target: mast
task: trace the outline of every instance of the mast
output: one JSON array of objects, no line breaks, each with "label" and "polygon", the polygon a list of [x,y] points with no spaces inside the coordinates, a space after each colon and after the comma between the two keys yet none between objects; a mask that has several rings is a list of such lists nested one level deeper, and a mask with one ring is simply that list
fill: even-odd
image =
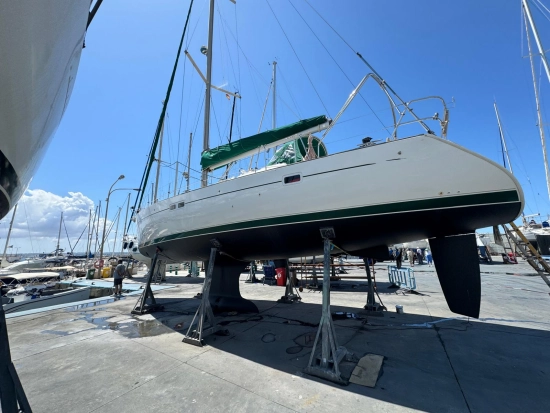
[{"label": "mast", "polygon": [[189,146],[187,162],[187,174],[186,179],[187,183],[186,192],[189,192],[190,188],[190,167],[191,159],[192,139],[192,133],[190,133]]},{"label": "mast", "polygon": [[272,122],[272,129],[276,129],[276,69],[277,61],[273,61],[273,93]]},{"label": "mast", "polygon": [[87,270],[88,266],[89,254],[90,250],[91,238],[91,233],[92,227],[91,229],[92,215],[92,210],[91,208],[89,212],[88,231],[87,239],[86,256],[85,267]]},{"label": "mast", "polygon": [[157,196],[158,194],[158,187],[160,172],[161,166],[162,148],[164,129],[164,123],[165,125],[164,118],[161,127],[160,137],[159,144],[159,149],[157,162],[157,166],[156,179],[154,188],[153,203],[156,203],[158,200]]},{"label": "mast", "polygon": [[63,219],[63,212],[62,210],[60,220],[58,236],[57,245],[55,253],[57,255],[59,254],[60,246],[60,238],[61,230]]},{"label": "mast", "polygon": [[237,96],[233,96],[233,100],[231,118],[230,124],[229,139],[229,143],[231,143],[232,139],[232,133],[233,129],[234,117],[236,101]]},{"label": "mast", "polygon": [[[206,85],[205,105],[204,126],[203,146],[203,150],[209,150],[210,116],[211,85],[212,65],[212,54],[214,15],[214,0],[210,0],[209,29],[208,37],[207,56]],[[203,187],[207,186],[207,180],[208,176],[206,170],[202,170],[201,185]]]},{"label": "mast", "polygon": [[[126,235],[128,217],[130,204],[131,193],[128,193],[127,206],[124,224],[123,231],[123,243],[126,238],[127,234]],[[120,254],[121,256],[123,251],[121,247],[121,249]],[[115,247],[116,249],[116,244]]]},{"label": "mast", "polygon": [[97,214],[97,218],[96,235],[96,242],[94,254],[97,253],[97,247],[99,236],[99,225],[101,210],[101,199],[98,204]]},{"label": "mast", "polygon": [[548,193],[550,198],[550,175],[546,147],[546,142],[543,123],[542,114],[540,108],[540,104],[535,71],[531,46],[531,42],[529,34],[527,20],[529,20],[533,34],[537,43],[543,64],[545,68],[549,81],[550,81],[550,76],[545,54],[538,36],[538,34],[530,13],[529,7],[526,0],[522,0],[522,5],[525,11],[524,15],[526,34],[528,46],[528,50],[531,68],[536,103],[537,119],[541,141],[544,164]]},{"label": "mast", "polygon": [[11,234],[13,224],[18,204],[16,204],[14,208],[13,214],[11,219],[9,228],[6,240],[5,246],[2,257],[2,260],[0,264],[0,267],[5,267],[6,265],[6,253]]},{"label": "mast", "polygon": [[[538,32],[533,20],[527,0],[522,0],[522,4],[525,11],[526,16],[529,21],[538,49],[547,75],[548,80],[550,81],[550,70],[549,66],[543,46],[539,37]],[[530,55],[531,57],[531,52]]]},{"label": "mast", "polygon": [[512,166],[510,160],[507,148],[506,142],[502,128],[499,114],[497,106],[496,101],[494,103],[494,107],[497,119],[501,140],[508,165],[510,172],[513,174]]},{"label": "mast", "polygon": [[117,221],[115,229],[115,236],[113,249],[112,254],[116,254],[116,243],[118,234],[119,222],[120,224],[121,207],[119,207],[119,210],[117,216]]}]

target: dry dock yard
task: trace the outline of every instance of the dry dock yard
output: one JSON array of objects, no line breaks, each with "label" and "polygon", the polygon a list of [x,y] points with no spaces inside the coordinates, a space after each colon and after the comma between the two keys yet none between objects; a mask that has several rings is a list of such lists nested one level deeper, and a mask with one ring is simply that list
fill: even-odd
[{"label": "dry dock yard", "polygon": [[[12,359],[34,412],[288,412],[292,411],[339,412],[390,412],[413,411],[440,412],[550,412],[550,290],[525,262],[515,265],[482,265],[482,295],[480,320],[453,315],[448,309],[433,267],[415,266],[416,292],[399,292],[388,283],[387,262],[375,265],[379,296],[388,310],[377,316],[365,312],[366,279],[347,279],[333,282],[331,296],[332,312],[352,313],[334,319],[337,342],[360,359],[368,354],[383,356],[382,365],[374,368],[373,387],[360,384],[339,385],[305,373],[321,314],[321,291],[305,289],[301,292],[302,301],[294,304],[276,303],[284,292],[283,286],[244,283],[247,274],[241,275],[240,292],[258,306],[260,314],[219,314],[216,319],[223,329],[220,333],[206,337],[203,348],[184,343],[182,339],[200,302],[195,295],[201,291],[204,278],[189,278],[169,274],[166,283],[174,287],[155,291],[155,297],[164,307],[163,311],[141,316],[130,315],[138,296],[130,295],[24,315],[9,315],[7,320]],[[349,378],[358,362],[342,361],[342,377]],[[355,268],[347,276],[364,276],[364,270]],[[396,305],[403,305],[403,314],[396,313]]]}]

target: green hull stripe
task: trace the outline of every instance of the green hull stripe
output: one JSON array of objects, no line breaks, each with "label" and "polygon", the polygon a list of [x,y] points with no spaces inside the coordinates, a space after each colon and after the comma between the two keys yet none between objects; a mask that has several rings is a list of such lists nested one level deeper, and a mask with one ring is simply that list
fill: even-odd
[{"label": "green hull stripe", "polygon": [[424,210],[460,207],[476,205],[519,202],[517,190],[499,192],[438,198],[414,201],[399,202],[395,203],[361,207],[304,214],[262,219],[236,223],[183,232],[159,238],[143,245],[145,247],[152,244],[156,244],[176,239],[185,238],[211,233],[233,231],[247,229],[312,221],[317,221],[393,213],[403,213]]}]

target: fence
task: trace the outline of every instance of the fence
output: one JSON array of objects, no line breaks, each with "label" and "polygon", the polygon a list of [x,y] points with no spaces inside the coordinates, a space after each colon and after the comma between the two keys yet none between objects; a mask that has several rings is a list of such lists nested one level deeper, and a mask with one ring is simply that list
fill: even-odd
[{"label": "fence", "polygon": [[416,290],[416,282],[414,274],[414,270],[410,268],[404,269],[399,269],[395,266],[388,266],[388,270],[389,282],[393,285],[397,287],[402,288],[409,290]]}]

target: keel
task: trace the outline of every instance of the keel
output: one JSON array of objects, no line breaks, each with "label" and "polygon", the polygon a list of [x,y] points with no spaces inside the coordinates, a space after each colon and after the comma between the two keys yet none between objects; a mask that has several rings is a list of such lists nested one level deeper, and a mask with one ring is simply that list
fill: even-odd
[{"label": "keel", "polygon": [[239,285],[240,275],[245,269],[248,263],[243,261],[236,260],[220,252],[216,258],[212,278],[212,283],[210,289],[210,303],[214,313],[218,313],[232,311],[236,311],[240,313],[258,313],[259,311],[256,305],[249,300],[243,298],[240,293]]}]

